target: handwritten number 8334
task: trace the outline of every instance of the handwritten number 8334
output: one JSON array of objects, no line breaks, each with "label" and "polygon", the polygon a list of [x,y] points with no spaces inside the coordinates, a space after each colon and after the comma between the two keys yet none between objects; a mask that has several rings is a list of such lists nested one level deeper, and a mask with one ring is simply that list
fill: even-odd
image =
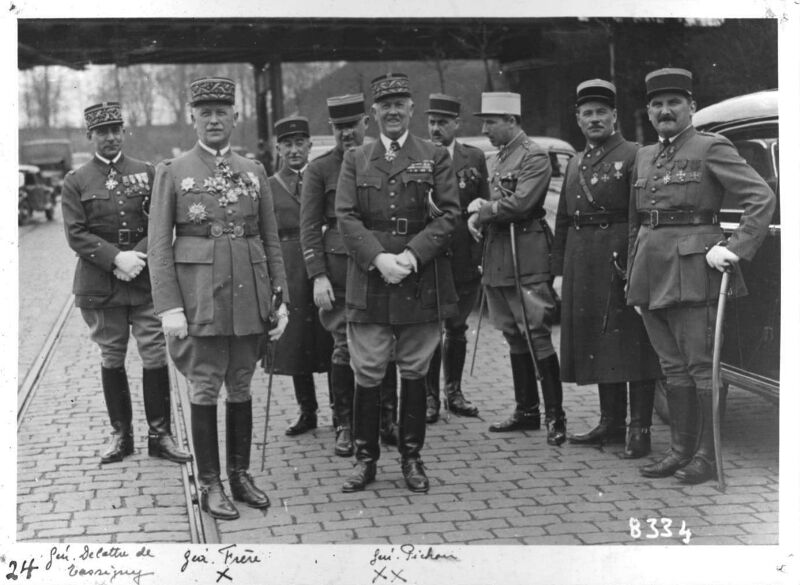
[{"label": "handwritten number 8334", "polygon": [[[646,526],[643,526],[639,519],[631,517],[629,521],[630,536],[634,539],[638,539],[643,536],[648,539],[665,538],[669,538],[673,537],[672,527],[673,523],[672,519],[668,518],[648,518],[645,520]],[[681,526],[677,536],[683,537],[682,542],[687,545],[690,542],[692,534],[691,530],[686,527],[686,522],[681,520]]]}]

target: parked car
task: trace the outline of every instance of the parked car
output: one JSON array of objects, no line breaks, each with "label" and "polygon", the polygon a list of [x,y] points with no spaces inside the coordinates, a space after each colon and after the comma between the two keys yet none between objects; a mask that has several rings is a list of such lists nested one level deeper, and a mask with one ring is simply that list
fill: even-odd
[{"label": "parked car", "polygon": [[81,167],[85,164],[90,161],[94,158],[94,153],[84,151],[81,151],[73,153],[72,158],[72,169],[75,170]]},{"label": "parked car", "polygon": [[[749,293],[746,297],[730,300],[726,310],[721,365],[723,385],[730,384],[757,393],[775,401],[779,399],[780,379],[779,363],[780,351],[781,226],[779,193],[778,90],[769,90],[735,97],[699,110],[693,117],[693,124],[700,130],[719,133],[730,139],[744,159],[763,177],[778,197],[778,203],[771,222],[768,235],[752,261],[740,264]],[[742,211],[729,201],[723,201],[720,220],[727,234],[738,227]]]},{"label": "parked car", "polygon": [[43,211],[47,220],[53,220],[56,203],[56,197],[55,190],[51,187],[43,176],[39,167],[32,165],[19,165],[18,213],[18,225],[21,225],[31,218],[34,212]]}]

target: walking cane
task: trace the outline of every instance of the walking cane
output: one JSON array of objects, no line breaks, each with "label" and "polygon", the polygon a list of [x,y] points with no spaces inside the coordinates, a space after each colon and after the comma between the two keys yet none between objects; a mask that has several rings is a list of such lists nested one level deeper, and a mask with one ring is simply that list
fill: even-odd
[{"label": "walking cane", "polygon": [[[439,328],[439,338],[440,356],[444,349],[444,333],[443,324],[444,324],[441,311],[441,302],[439,292],[439,285],[438,258],[434,258],[433,262],[434,268],[434,285],[437,310],[437,316]],[[450,409],[446,394],[446,389],[444,385],[440,385],[440,399],[444,406],[445,413],[444,418],[445,422],[449,424],[450,418]]]},{"label": "walking cane", "polygon": [[482,321],[485,308],[486,298],[485,292],[483,287],[481,287],[480,292],[479,319],[477,324],[476,333],[471,360],[470,373],[471,378],[474,374],[474,368],[478,346],[478,342],[480,334]]},{"label": "walking cane", "polygon": [[715,328],[712,364],[712,420],[713,436],[715,447],[715,461],[718,480],[718,487],[720,491],[725,491],[725,481],[724,477],[721,438],[720,403],[720,384],[721,378],[720,367],[723,322],[730,274],[727,269],[722,276],[719,295]]},{"label": "walking cane", "polygon": [[540,372],[534,348],[530,336],[530,326],[524,299],[524,292],[522,288],[520,277],[516,244],[515,225],[513,221],[509,223],[512,260],[514,270],[514,274],[516,286],[521,305],[523,318],[525,329],[524,336],[526,340],[529,351],[532,358],[535,375],[537,380],[542,380],[542,376]]},{"label": "walking cane", "polygon": [[[265,411],[265,419],[262,444],[261,473],[265,468],[265,459],[270,411],[271,396],[274,376],[275,363],[276,341],[272,341],[267,338],[267,354],[269,365],[268,384]],[[282,289],[278,286],[274,292],[272,300],[272,308],[267,323],[267,330],[273,330],[278,324],[277,311],[283,303],[282,298]]]}]

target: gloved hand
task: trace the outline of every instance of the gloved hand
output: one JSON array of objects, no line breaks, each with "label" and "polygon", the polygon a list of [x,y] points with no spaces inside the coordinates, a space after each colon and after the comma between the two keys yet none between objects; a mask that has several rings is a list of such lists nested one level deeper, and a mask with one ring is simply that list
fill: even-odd
[{"label": "gloved hand", "polygon": [[318,275],[313,282],[313,296],[314,302],[317,307],[327,311],[332,310],[334,299],[334,294],[332,286],[329,279],[326,275]]},{"label": "gloved hand", "polygon": [[161,317],[162,327],[165,336],[174,336],[180,339],[184,339],[188,334],[188,325],[183,309],[179,311],[163,314]]},{"label": "gloved hand", "polygon": [[276,326],[268,332],[270,341],[277,341],[282,335],[285,330],[289,320],[288,311],[285,305],[281,305],[276,314],[276,316],[278,321]]},{"label": "gloved hand", "polygon": [[476,213],[485,205],[490,203],[488,200],[481,198],[476,198],[469,203],[467,207],[467,212],[471,214]]},{"label": "gloved hand", "polygon": [[398,260],[398,256],[390,253],[379,253],[373,261],[374,266],[380,271],[385,281],[390,284],[396,284],[402,281],[405,277],[409,275],[412,267],[401,264]]},{"label": "gloved hand", "polygon": [[476,211],[469,216],[467,223],[467,226],[469,231],[473,238],[476,242],[480,242],[483,238],[483,234],[481,229],[478,224],[478,215]]},{"label": "gloved hand", "polygon": [[145,266],[145,260],[147,256],[144,252],[133,250],[122,251],[117,254],[114,259],[114,263],[117,268],[131,279],[136,277],[142,271]]}]

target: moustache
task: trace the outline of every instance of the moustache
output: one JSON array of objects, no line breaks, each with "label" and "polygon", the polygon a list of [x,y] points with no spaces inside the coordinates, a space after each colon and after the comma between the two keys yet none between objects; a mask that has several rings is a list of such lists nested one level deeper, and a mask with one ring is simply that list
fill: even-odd
[{"label": "moustache", "polygon": [[659,122],[670,121],[675,121],[675,117],[671,115],[668,114],[657,117]]}]

